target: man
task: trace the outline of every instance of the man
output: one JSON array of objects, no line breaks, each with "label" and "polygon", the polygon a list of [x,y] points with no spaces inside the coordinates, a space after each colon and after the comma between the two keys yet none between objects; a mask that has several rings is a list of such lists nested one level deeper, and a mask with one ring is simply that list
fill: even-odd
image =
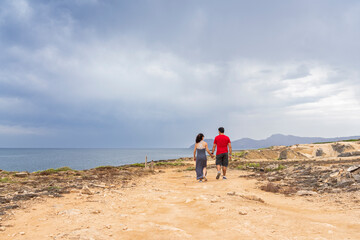
[{"label": "man", "polygon": [[228,165],[229,158],[231,161],[232,150],[230,138],[224,134],[224,130],[225,131],[223,127],[221,127],[217,130],[219,131],[219,135],[215,137],[214,144],[212,150],[212,155],[214,152],[216,147],[217,149],[216,156],[216,160],[217,174],[216,179],[220,179],[219,178],[221,174],[221,168],[222,166],[223,176],[223,180],[227,179],[226,176],[226,172]]}]

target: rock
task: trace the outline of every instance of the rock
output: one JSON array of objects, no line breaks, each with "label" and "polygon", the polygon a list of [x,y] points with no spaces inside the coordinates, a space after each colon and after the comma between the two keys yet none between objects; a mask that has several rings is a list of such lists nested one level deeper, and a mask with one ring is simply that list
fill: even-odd
[{"label": "rock", "polygon": [[272,164],[270,165],[269,165],[265,167],[265,171],[271,171],[275,169],[278,169],[279,168],[279,164]]},{"label": "rock", "polygon": [[279,176],[271,176],[266,179],[270,182],[279,181],[281,180],[281,177]]},{"label": "rock", "polygon": [[82,194],[92,195],[93,193],[89,188],[87,185],[84,185],[81,191]]},{"label": "rock", "polygon": [[254,195],[245,195],[239,194],[237,195],[243,198],[248,200],[257,201],[262,203],[266,202],[264,200]]},{"label": "rock", "polygon": [[360,151],[355,151],[351,152],[345,152],[338,155],[338,157],[347,157],[356,156],[360,156]]},{"label": "rock", "polygon": [[321,148],[317,149],[316,154],[317,157],[323,156],[324,154],[323,150],[324,149]]},{"label": "rock", "polygon": [[355,165],[350,167],[346,170],[351,173],[352,172],[356,171],[356,170],[360,169],[360,165]]},{"label": "rock", "polygon": [[353,175],[353,178],[356,180],[354,181],[360,182],[360,174],[356,174],[358,175]]},{"label": "rock", "polygon": [[235,196],[236,192],[228,192],[227,195],[234,196]]},{"label": "rock", "polygon": [[23,178],[28,176],[30,174],[27,172],[18,172],[17,174],[16,172],[14,176],[16,177],[20,177]]},{"label": "rock", "polygon": [[7,229],[3,226],[1,226],[0,229],[0,231],[5,231]]},{"label": "rock", "polygon": [[313,191],[301,190],[297,192],[296,195],[301,196],[314,196],[318,194],[319,193],[317,193]]},{"label": "rock", "polygon": [[354,180],[350,179],[342,179],[344,180],[340,180],[337,184],[336,186],[340,188],[342,188],[352,185],[354,182]]},{"label": "rock", "polygon": [[238,215],[247,215],[247,212],[241,211],[237,212],[240,214]]},{"label": "rock", "polygon": [[280,152],[279,157],[280,160],[287,159],[287,156],[288,150],[284,150]]},{"label": "rock", "polygon": [[20,235],[25,235],[25,232],[19,232]]},{"label": "rock", "polygon": [[345,146],[344,144],[336,143],[331,145],[334,151],[341,153],[345,150]]},{"label": "rock", "polygon": [[9,203],[10,203],[10,199],[8,199],[4,197],[0,197],[0,204]]},{"label": "rock", "polygon": [[11,209],[15,209],[21,207],[18,205],[11,205],[3,207],[3,209],[7,210]]},{"label": "rock", "polygon": [[33,193],[29,193],[27,194],[19,194],[14,196],[12,200],[15,201],[24,200],[28,200],[30,199],[38,196],[38,194]]},{"label": "rock", "polygon": [[336,178],[340,173],[338,170],[337,172],[331,173],[329,176],[332,178]]}]

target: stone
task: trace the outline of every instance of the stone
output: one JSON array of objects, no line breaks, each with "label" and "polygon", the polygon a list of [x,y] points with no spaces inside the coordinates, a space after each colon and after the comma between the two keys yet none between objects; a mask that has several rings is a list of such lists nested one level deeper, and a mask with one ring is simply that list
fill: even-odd
[{"label": "stone", "polygon": [[340,180],[337,184],[336,186],[342,188],[352,185],[354,182],[352,179],[342,179],[344,180]]},{"label": "stone", "polygon": [[340,173],[338,170],[337,172],[331,173],[329,176],[332,178],[336,178]]},{"label": "stone", "polygon": [[247,212],[241,211],[237,212],[240,214],[238,215],[247,215]]},{"label": "stone", "polygon": [[358,175],[353,175],[353,178],[356,180],[354,181],[360,182],[360,174],[356,174]]},{"label": "stone", "polygon": [[0,231],[5,231],[7,229],[3,226],[1,226],[0,229]]},{"label": "stone", "polygon": [[28,200],[32,198],[34,198],[38,196],[38,194],[30,193],[26,194],[19,194],[14,196],[12,200],[15,201],[24,200]]},{"label": "stone", "polygon": [[4,197],[0,197],[0,204],[9,203],[10,203],[10,199],[8,199]]},{"label": "stone", "polygon": [[345,146],[344,144],[336,143],[331,145],[334,151],[341,153],[345,150]]},{"label": "stone", "polygon": [[271,171],[275,169],[279,168],[279,164],[273,164],[269,165],[265,167],[265,171]]},{"label": "stone", "polygon": [[322,148],[318,148],[320,149],[317,149],[316,154],[317,157],[323,156],[324,153]]},{"label": "stone", "polygon": [[288,150],[284,150],[280,152],[279,157],[280,160],[287,159]]},{"label": "stone", "polygon": [[28,176],[30,174],[27,172],[18,172],[17,174],[16,172],[14,176],[16,177],[20,177],[23,178]]},{"label": "stone", "polygon": [[346,170],[351,173],[352,172],[356,171],[356,170],[360,169],[360,165],[355,165],[350,167]]},{"label": "stone", "polygon": [[314,196],[318,194],[319,193],[317,193],[313,191],[301,190],[297,192],[296,195],[301,196]]},{"label": "stone", "polygon": [[93,193],[89,188],[87,185],[84,185],[81,191],[82,194],[92,195]]},{"label": "stone", "polygon": [[227,195],[231,196],[235,196],[236,192],[228,192]]}]

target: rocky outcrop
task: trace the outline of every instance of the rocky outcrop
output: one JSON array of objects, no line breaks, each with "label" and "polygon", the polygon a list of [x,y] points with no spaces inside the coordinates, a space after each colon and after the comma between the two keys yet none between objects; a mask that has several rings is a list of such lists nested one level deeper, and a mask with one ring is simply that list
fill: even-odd
[{"label": "rocky outcrop", "polygon": [[322,148],[320,148],[316,150],[316,155],[315,153],[316,157],[320,157],[324,155],[325,155],[325,154]]},{"label": "rocky outcrop", "polygon": [[356,156],[360,156],[360,151],[355,151],[351,152],[344,152],[339,154],[338,157],[349,157]]},{"label": "rocky outcrop", "polygon": [[[268,166],[256,168],[251,170],[256,171],[261,171],[250,176],[267,183],[260,188],[266,191],[274,192],[279,192],[287,194],[296,194],[300,196],[313,195],[328,192],[328,193],[335,192],[348,192],[360,190],[360,165],[351,165],[353,166],[346,165],[318,166],[314,164],[296,164],[275,168],[273,163]],[[268,168],[274,171],[266,171]]]}]

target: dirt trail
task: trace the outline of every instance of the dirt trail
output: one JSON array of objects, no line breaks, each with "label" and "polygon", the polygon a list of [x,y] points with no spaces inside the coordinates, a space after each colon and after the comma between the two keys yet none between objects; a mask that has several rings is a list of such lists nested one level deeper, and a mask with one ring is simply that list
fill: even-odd
[{"label": "dirt trail", "polygon": [[195,173],[188,171],[180,171],[176,168],[169,168],[163,173],[148,176],[135,180],[136,185],[128,188],[106,189],[102,188],[92,189],[95,193],[91,195],[76,193],[67,194],[62,198],[54,198],[36,199],[29,201],[27,208],[14,210],[11,219],[2,223],[8,226],[4,231],[0,232],[0,239],[85,239],[117,239],[276,239],[360,239],[360,208],[358,203],[360,199],[359,193],[352,193],[351,197],[344,197],[336,200],[330,195],[322,195],[310,197],[287,197],[283,195],[265,192],[258,189],[255,180],[247,180],[237,176],[247,173],[239,170],[229,170],[228,180],[215,180],[215,169],[209,170],[209,182],[197,183],[194,179]]}]

